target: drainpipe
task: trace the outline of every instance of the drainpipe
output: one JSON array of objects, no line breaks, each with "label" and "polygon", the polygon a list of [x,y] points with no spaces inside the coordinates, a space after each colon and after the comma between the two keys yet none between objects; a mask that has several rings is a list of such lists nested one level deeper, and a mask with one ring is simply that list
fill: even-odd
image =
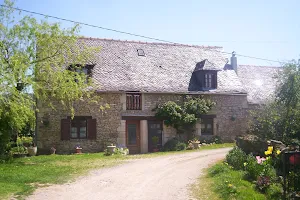
[{"label": "drainpipe", "polygon": [[37,136],[38,132],[38,121],[37,106],[37,102],[38,104],[37,99],[38,98],[34,97],[35,99],[35,104],[36,102],[35,109],[35,119],[36,117],[35,124],[35,133],[34,142],[37,147],[37,138],[38,134]]}]

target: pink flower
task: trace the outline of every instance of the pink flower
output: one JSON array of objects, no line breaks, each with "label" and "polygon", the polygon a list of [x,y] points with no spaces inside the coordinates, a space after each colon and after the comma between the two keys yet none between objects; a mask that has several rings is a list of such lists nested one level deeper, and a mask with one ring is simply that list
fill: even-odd
[{"label": "pink flower", "polygon": [[258,156],[256,156],[256,159],[258,164],[262,164],[266,159],[266,158]]}]

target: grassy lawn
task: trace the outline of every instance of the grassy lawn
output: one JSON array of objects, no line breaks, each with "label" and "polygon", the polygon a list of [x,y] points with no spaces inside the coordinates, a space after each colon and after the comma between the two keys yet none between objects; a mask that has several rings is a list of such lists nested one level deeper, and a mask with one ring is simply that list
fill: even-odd
[{"label": "grassy lawn", "polygon": [[232,169],[228,166],[222,163],[220,163],[215,165],[208,169],[207,173],[192,187],[192,192],[196,199],[205,199],[218,200],[222,199],[227,200],[264,200],[267,198],[262,194],[255,190],[255,185],[247,181],[243,180],[244,172],[242,171],[237,171]]},{"label": "grassy lawn", "polygon": [[145,158],[175,154],[212,149],[228,147],[233,147],[233,144],[229,143],[217,144],[204,146],[199,150],[194,150],[175,152],[160,152],[148,154],[121,156],[116,155],[112,156],[104,156],[103,153],[72,155],[48,155],[15,159],[10,163],[0,164],[0,199],[7,199],[14,195],[29,195],[35,188],[44,186],[50,184],[64,183],[64,182],[72,180],[80,175],[86,174],[89,170],[116,165],[130,159],[134,159]]}]

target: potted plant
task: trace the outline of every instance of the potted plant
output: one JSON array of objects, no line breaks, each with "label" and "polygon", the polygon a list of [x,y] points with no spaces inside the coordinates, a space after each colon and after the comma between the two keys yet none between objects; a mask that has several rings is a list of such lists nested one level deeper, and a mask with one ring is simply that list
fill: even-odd
[{"label": "potted plant", "polygon": [[196,137],[192,140],[191,139],[192,146],[193,144],[194,149],[198,149],[199,147],[200,142]]},{"label": "potted plant", "polygon": [[158,147],[159,137],[158,136],[154,136],[151,138],[152,142],[153,152],[158,152],[159,151]]},{"label": "potted plant", "polygon": [[36,156],[37,152],[37,147],[32,141],[32,145],[28,147],[27,148],[28,154],[31,156]]},{"label": "potted plant", "polygon": [[56,148],[55,147],[51,147],[50,152],[53,156],[56,152]]},{"label": "potted plant", "polygon": [[80,145],[76,145],[75,151],[76,149],[76,154],[82,154],[82,147]]},{"label": "potted plant", "polygon": [[107,145],[107,149],[109,153],[113,154],[115,152],[116,148],[117,147],[113,144],[112,144],[108,146]]}]

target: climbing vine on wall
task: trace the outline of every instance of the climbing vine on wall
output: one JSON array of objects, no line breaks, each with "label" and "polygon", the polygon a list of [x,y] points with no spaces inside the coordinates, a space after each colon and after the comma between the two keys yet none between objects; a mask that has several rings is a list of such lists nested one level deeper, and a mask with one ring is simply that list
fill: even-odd
[{"label": "climbing vine on wall", "polygon": [[181,134],[191,130],[194,126],[199,118],[204,114],[208,113],[212,108],[215,104],[215,103],[208,99],[201,98],[197,97],[199,98],[188,98],[180,105],[173,101],[169,101],[165,103],[158,105],[156,109],[155,108],[156,113],[155,116],[157,119],[164,120],[164,124],[167,126],[171,126],[175,128],[176,129],[178,134]]}]

